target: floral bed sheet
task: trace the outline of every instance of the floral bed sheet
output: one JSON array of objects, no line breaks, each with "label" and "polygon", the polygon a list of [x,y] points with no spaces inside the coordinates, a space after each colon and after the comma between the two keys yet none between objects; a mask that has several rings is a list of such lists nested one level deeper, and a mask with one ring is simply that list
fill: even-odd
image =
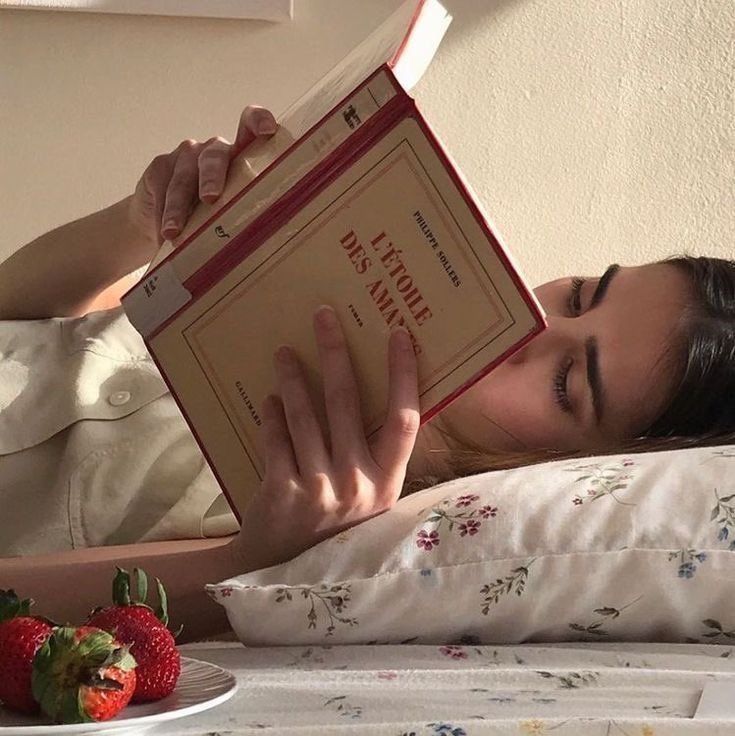
[{"label": "floral bed sheet", "polygon": [[[235,673],[240,689],[230,701],[208,712],[155,729],[153,735],[222,736],[257,733],[291,734],[302,736],[333,734],[384,734],[392,736],[474,736],[479,734],[579,736],[656,736],[686,734],[721,736],[735,734],[735,647],[695,644],[663,644],[586,642],[549,645],[478,646],[470,642],[448,645],[325,646],[249,648],[233,642],[187,644],[181,649],[188,656],[212,662]],[[701,693],[710,682],[725,693],[723,709],[714,719],[700,708]]]}]

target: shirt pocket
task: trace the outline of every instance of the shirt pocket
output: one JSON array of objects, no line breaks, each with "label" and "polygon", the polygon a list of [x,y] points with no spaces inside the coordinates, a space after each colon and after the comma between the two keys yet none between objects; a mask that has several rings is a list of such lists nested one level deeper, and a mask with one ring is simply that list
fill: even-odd
[{"label": "shirt pocket", "polygon": [[83,457],[69,477],[70,523],[75,546],[95,546],[128,544],[140,542],[202,537],[202,523],[206,513],[221,490],[187,426],[172,400],[153,403],[135,414],[116,422],[107,440],[97,437],[100,447]]}]

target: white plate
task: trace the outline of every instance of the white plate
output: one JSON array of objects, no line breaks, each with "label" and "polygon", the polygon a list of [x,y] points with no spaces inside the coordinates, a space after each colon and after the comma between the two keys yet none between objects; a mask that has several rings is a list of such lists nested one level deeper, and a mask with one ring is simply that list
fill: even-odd
[{"label": "white plate", "polygon": [[126,733],[139,733],[162,722],[198,713],[216,706],[231,698],[237,688],[235,677],[227,671],[210,663],[182,657],[182,670],[174,692],[165,699],[152,703],[128,706],[116,718],[103,722],[57,725],[44,721],[42,717],[26,717],[0,708],[0,736],[53,736],[65,734],[112,734],[122,736]]}]

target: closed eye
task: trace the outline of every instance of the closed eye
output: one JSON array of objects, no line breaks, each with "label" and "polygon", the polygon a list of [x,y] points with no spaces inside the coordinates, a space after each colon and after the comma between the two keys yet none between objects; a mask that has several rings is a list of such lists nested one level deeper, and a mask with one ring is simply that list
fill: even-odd
[{"label": "closed eye", "polygon": [[576,317],[580,315],[582,310],[581,303],[581,291],[585,282],[585,278],[574,277],[571,282],[571,286],[567,304],[567,312],[570,317]]},{"label": "closed eye", "polygon": [[574,361],[571,357],[565,359],[559,366],[553,380],[553,386],[554,400],[564,413],[573,413],[572,405],[568,393],[568,376]]}]

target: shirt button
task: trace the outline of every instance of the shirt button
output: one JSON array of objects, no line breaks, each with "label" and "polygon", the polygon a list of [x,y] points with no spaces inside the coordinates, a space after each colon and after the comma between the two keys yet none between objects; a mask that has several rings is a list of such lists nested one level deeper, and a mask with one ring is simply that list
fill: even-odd
[{"label": "shirt button", "polygon": [[109,403],[114,406],[120,406],[125,404],[131,399],[131,394],[127,391],[119,391],[110,395],[108,398]]}]

